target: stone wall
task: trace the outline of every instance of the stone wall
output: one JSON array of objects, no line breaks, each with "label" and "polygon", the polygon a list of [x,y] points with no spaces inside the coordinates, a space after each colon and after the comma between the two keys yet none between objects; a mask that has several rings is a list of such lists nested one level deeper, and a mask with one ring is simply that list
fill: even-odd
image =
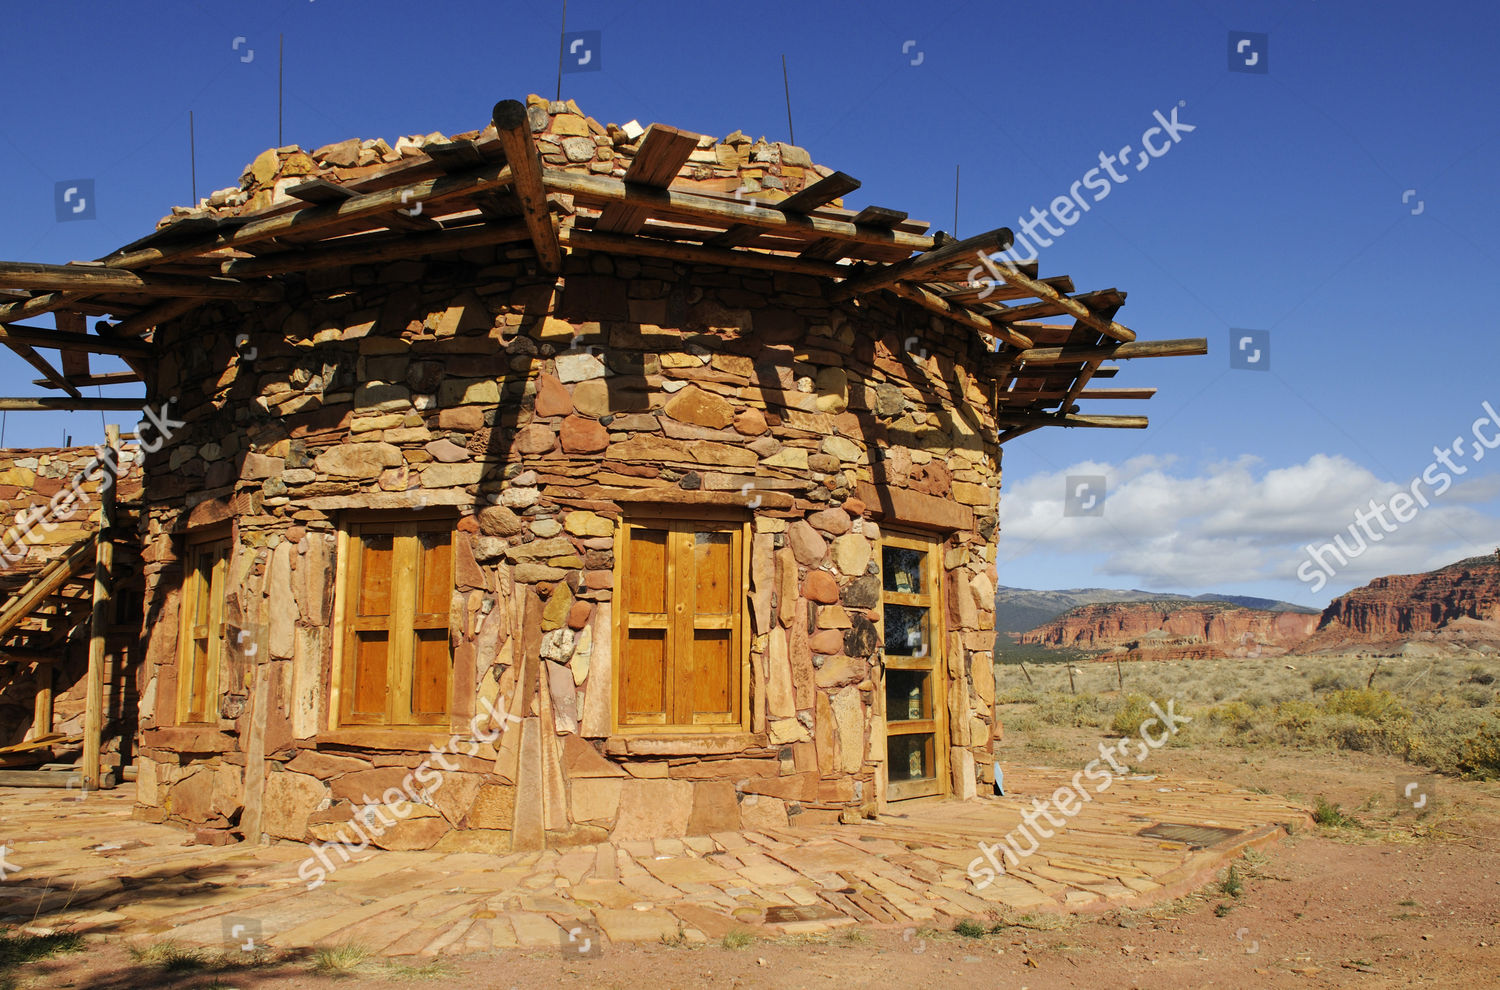
[{"label": "stone wall", "polygon": [[[186,422],[170,447],[148,458],[145,563],[149,614],[176,616],[186,535],[227,530],[233,547],[226,614],[231,630],[216,726],[175,726],[176,623],[151,624],[142,712],[139,814],[255,837],[330,840],[373,812],[393,822],[373,841],[388,848],[507,849],[855,818],[881,806],[885,749],[878,540],[883,527],[922,528],[942,535],[952,792],[972,796],[993,736],[993,577],[1000,458],[984,387],[967,370],[980,356],[975,336],[887,298],[833,306],[812,277],[572,252],[561,278],[538,276],[529,246],[477,249],[434,259],[308,272],[278,306],[215,304],[157,331],[162,354],[150,391]],[[749,600],[750,704],[747,734],[664,738],[610,734],[615,535],[620,520],[643,505],[730,506],[751,520]],[[360,510],[450,511],[455,517],[455,585],[451,613],[455,733],[494,703],[515,719],[497,739],[451,756],[429,798],[400,812],[389,796],[422,766],[432,736],[330,727],[338,528]],[[794,191],[824,174],[801,149],[735,136],[699,146],[682,179],[703,188]],[[307,174],[354,176],[403,154],[379,143],[344,142],[310,154],[287,148],[255,160],[241,184],[202,208],[270,205]],[[529,110],[547,164],[623,175],[632,135],[533,97]]]}]

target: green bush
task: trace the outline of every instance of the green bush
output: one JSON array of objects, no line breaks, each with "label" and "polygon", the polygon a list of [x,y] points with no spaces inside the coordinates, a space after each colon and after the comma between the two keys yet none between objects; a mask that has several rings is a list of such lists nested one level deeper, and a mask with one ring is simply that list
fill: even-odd
[{"label": "green bush", "polygon": [[1377,721],[1403,719],[1411,719],[1411,713],[1392,692],[1382,689],[1359,688],[1334,691],[1322,701],[1323,710],[1331,714],[1346,714]]},{"label": "green bush", "polygon": [[1457,749],[1457,769],[1466,775],[1487,779],[1500,777],[1500,729],[1486,727],[1459,742]]}]

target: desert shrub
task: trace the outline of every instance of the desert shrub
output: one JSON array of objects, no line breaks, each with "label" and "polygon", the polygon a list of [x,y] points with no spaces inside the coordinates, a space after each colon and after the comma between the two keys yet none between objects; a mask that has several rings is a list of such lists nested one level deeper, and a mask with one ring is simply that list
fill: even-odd
[{"label": "desert shrub", "polygon": [[1310,683],[1311,690],[1315,693],[1326,691],[1344,691],[1355,687],[1355,682],[1344,673],[1334,670],[1321,670],[1313,676]]},{"label": "desert shrub", "polygon": [[1254,728],[1261,714],[1257,708],[1244,701],[1227,701],[1208,709],[1202,716],[1213,726],[1220,727],[1236,732],[1247,732]]},{"label": "desert shrub", "polygon": [[1153,702],[1163,709],[1167,707],[1167,698],[1155,698],[1137,693],[1130,693],[1123,699],[1110,724],[1111,730],[1121,736],[1133,735],[1139,732],[1143,723],[1155,716],[1151,706]]},{"label": "desert shrub", "polygon": [[1331,714],[1344,714],[1377,721],[1402,720],[1411,718],[1411,713],[1393,693],[1382,689],[1357,688],[1338,690],[1327,696],[1322,703],[1324,711]]},{"label": "desert shrub", "polygon": [[1459,742],[1457,748],[1457,769],[1463,774],[1484,779],[1500,777],[1500,729],[1492,727],[1485,727]]},{"label": "desert shrub", "polygon": [[1110,703],[1106,698],[1092,694],[1071,695],[1058,693],[1052,693],[1042,699],[1037,706],[1037,716],[1048,724],[1078,727],[1096,727],[1105,724]]}]

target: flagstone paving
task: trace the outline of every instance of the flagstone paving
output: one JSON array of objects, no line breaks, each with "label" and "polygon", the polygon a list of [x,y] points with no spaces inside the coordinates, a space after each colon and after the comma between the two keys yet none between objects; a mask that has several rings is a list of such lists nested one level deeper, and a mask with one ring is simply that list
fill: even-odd
[{"label": "flagstone paving", "polygon": [[[1018,826],[1023,812],[1072,780],[1070,771],[1013,767],[1010,796],[925,803],[857,824],[614,843],[522,854],[362,851],[313,891],[296,874],[309,849],[301,844],[207,846],[189,844],[189,833],[132,819],[133,786],[92,794],[0,787],[0,924],[32,924],[219,946],[248,942],[285,949],[352,940],[387,956],[483,952],[516,947],[581,946],[587,941],[717,940],[731,930],[772,933],[817,932],[844,926],[947,926],[963,918],[1032,911],[1075,912],[1144,905],[1182,895],[1202,885],[1245,848],[1273,841],[1310,819],[1307,810],[1281,799],[1215,783],[1150,776],[1119,777],[1028,856],[980,890],[967,873],[980,841],[995,843]],[[1137,834],[1157,823],[1218,826],[1238,833],[1203,849]]]}]

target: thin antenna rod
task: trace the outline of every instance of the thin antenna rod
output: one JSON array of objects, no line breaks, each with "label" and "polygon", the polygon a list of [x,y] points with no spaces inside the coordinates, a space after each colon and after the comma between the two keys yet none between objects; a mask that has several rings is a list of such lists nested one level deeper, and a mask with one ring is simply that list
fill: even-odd
[{"label": "thin antenna rod", "polygon": [[789,142],[794,145],[796,144],[794,130],[792,120],[792,112],[790,96],[786,57],[784,53],[781,56],[783,69],[784,87],[786,97],[789,137]]},{"label": "thin antenna rod", "polygon": [[279,34],[278,64],[278,93],[277,97],[278,123],[278,133],[277,148],[283,146],[283,80],[284,58],[284,34]]},{"label": "thin antenna rod", "polygon": [[559,53],[557,80],[557,87],[555,99],[560,102],[561,98],[561,77],[563,73],[563,64],[566,41],[566,0],[562,1],[562,21],[560,30]]},{"label": "thin antenna rod", "polygon": [[192,194],[189,204],[196,205],[198,201],[196,194],[195,134],[194,127],[194,115],[191,109],[189,115],[190,145],[190,163],[192,190]]},{"label": "thin antenna rod", "polygon": [[953,231],[955,238],[959,237],[959,198],[961,167],[960,163],[955,165],[955,190]]},{"label": "thin antenna rod", "polygon": [[8,414],[6,411],[0,411],[0,448],[4,448],[4,438],[6,425],[6,421]]}]

